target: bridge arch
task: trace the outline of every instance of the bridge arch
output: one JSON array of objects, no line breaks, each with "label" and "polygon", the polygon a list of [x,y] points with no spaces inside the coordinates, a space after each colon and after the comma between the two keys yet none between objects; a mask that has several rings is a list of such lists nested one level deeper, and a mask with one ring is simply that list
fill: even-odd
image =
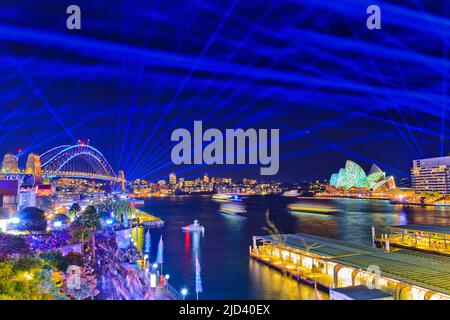
[{"label": "bridge arch", "polygon": [[45,172],[51,172],[55,173],[60,172],[75,172],[90,175],[104,176],[105,177],[116,178],[116,175],[113,169],[107,160],[99,150],[91,146],[82,144],[71,146],[62,146],[51,149],[43,154],[41,156],[42,170]]}]

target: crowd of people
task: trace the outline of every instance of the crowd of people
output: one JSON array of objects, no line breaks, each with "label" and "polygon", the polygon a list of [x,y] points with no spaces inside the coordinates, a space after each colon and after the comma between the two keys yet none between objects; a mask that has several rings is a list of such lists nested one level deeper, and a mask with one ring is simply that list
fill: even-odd
[{"label": "crowd of people", "polygon": [[[100,276],[100,288],[103,293],[102,296],[103,299],[117,300],[150,300],[156,298],[157,290],[150,288],[150,272],[145,268],[137,268],[134,262],[140,258],[138,251],[132,248],[126,249],[122,249],[118,248],[114,237],[100,239],[97,243],[96,250],[97,266]],[[158,299],[161,299],[162,295],[158,295]]]},{"label": "crowd of people", "polygon": [[70,240],[73,236],[71,234],[65,231],[54,231],[48,234],[34,234],[28,235],[26,239],[30,246],[30,249],[34,252],[46,252],[53,251],[70,244]]}]

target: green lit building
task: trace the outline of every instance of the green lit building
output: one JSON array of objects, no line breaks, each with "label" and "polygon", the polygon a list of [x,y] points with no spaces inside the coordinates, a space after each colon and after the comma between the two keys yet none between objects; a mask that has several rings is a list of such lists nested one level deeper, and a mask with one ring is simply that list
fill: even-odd
[{"label": "green lit building", "polygon": [[336,188],[343,188],[347,190],[354,188],[375,191],[381,188],[387,189],[391,189],[395,188],[395,182],[392,176],[386,177],[386,174],[377,165],[373,164],[370,169],[368,174],[356,163],[348,159],[346,162],[345,168],[341,168],[338,173],[331,174],[330,185]]}]

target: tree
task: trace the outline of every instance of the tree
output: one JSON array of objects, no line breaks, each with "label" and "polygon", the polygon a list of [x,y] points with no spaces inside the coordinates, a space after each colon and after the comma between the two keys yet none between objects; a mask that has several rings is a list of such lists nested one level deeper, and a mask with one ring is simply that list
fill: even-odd
[{"label": "tree", "polygon": [[50,266],[55,269],[62,272],[65,272],[70,264],[70,260],[66,257],[59,253],[53,252],[51,252],[41,253],[40,258],[42,259]]},{"label": "tree", "polygon": [[80,205],[77,203],[73,203],[71,207],[68,212],[68,216],[71,218],[75,218],[80,213],[81,209]]},{"label": "tree", "polygon": [[123,222],[129,219],[133,212],[133,209],[128,201],[120,199],[108,199],[96,204],[98,211],[102,217],[111,218],[110,214],[114,212],[117,221]]},{"label": "tree", "polygon": [[38,259],[28,256],[23,256],[16,260],[9,260],[0,263],[0,300],[44,300],[52,299],[52,296],[46,290],[42,290],[42,278],[41,273],[44,264]]},{"label": "tree", "polygon": [[27,230],[30,234],[34,232],[45,232],[47,227],[47,222],[44,211],[35,207],[28,207],[23,209],[19,216],[20,221],[17,226],[18,230]]},{"label": "tree", "polygon": [[45,211],[50,211],[53,209],[54,205],[54,201],[51,196],[47,196],[43,197],[39,197],[37,200],[37,207]]},{"label": "tree", "polygon": [[81,216],[78,216],[70,225],[69,229],[69,233],[72,235],[72,239],[76,242],[80,242],[80,243],[84,244],[85,239],[89,239],[89,230],[87,230],[83,224],[83,222]]},{"label": "tree", "polygon": [[92,249],[91,247],[93,261],[95,261],[95,243],[96,231],[101,229],[101,225],[100,216],[94,206],[89,206],[82,212],[81,217],[81,222],[84,228],[88,230],[90,230],[90,234],[92,243]]},{"label": "tree", "polygon": [[69,260],[69,264],[72,265],[76,265],[81,267],[84,266],[84,259],[83,255],[77,252],[71,251],[66,256],[66,258]]},{"label": "tree", "polygon": [[430,202],[434,202],[438,200],[443,196],[437,191],[425,191],[420,194],[420,197]]},{"label": "tree", "polygon": [[51,295],[53,299],[58,300],[70,300],[70,297],[64,293],[62,289],[64,284],[64,279],[63,272],[58,271],[54,271],[50,269],[43,269],[39,274],[42,279],[42,282],[40,287],[41,291]]}]

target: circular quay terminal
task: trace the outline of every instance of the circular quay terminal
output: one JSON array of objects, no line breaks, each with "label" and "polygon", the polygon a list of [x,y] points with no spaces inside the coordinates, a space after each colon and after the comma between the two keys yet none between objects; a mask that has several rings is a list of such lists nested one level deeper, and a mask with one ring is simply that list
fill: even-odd
[{"label": "circular quay terminal", "polygon": [[450,304],[450,0],[403,0],[163,0],[1,0],[0,9],[0,306],[2,314],[30,311],[30,315],[84,315],[91,311],[105,317],[123,312],[135,317],[169,317],[173,319],[278,319],[309,314],[362,318],[368,314],[377,318],[414,316],[416,308],[437,313]]}]

